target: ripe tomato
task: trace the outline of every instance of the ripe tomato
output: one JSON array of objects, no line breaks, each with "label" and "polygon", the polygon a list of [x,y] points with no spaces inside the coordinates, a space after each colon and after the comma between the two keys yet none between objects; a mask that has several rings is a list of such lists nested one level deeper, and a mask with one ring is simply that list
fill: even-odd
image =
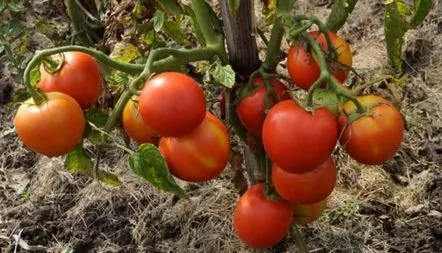
[{"label": "ripe tomato", "polygon": [[325,162],[330,156],[337,142],[338,130],[336,119],[331,111],[325,108],[316,109],[312,112],[308,112],[291,100],[286,100],[278,103],[270,110],[265,119],[263,127],[263,132],[262,136],[264,147],[266,151],[274,163],[288,172],[295,173],[303,173],[312,170]]},{"label": "ripe tomato", "polygon": [[224,124],[217,118],[208,111],[204,120],[196,129],[185,135],[178,137],[163,137],[160,141],[159,148],[168,164],[171,174],[183,180],[191,182],[199,182],[212,179],[220,174],[226,166],[230,156],[230,141],[228,131]]},{"label": "ripe tomato", "polygon": [[80,105],[71,97],[63,93],[57,92],[46,93],[47,100],[37,106],[32,98],[26,101],[19,107],[14,119],[14,123],[17,134],[24,144],[26,146],[36,152],[46,156],[51,157],[63,155],[74,149],[77,144],[81,141],[85,126],[85,119]]},{"label": "ripe tomato", "polygon": [[[320,67],[315,55],[313,55],[304,48],[299,42],[295,42],[289,49],[287,57],[287,68],[293,83],[304,90],[308,90],[313,83],[320,77]],[[348,70],[345,70],[345,66],[352,67],[352,55],[350,47],[346,41],[332,32],[328,32],[330,39],[338,54],[337,62],[329,63],[329,69],[339,82],[344,82],[348,76]],[[324,34],[313,31],[308,33],[312,38],[316,40],[323,50],[323,51],[328,52],[327,42]]]},{"label": "ripe tomato", "polygon": [[122,121],[123,127],[128,136],[134,140],[139,144],[144,143],[152,143],[155,141],[153,137],[155,137],[156,133],[153,129],[144,122],[141,117],[138,110],[138,106],[134,100],[137,97],[133,97],[132,99],[128,101],[124,108],[122,116]]},{"label": "ripe tomato", "polygon": [[[265,112],[267,108],[266,102],[267,90],[264,84],[264,80],[261,76],[257,76],[254,81],[254,86],[258,88],[251,94],[240,101],[236,107],[236,112],[240,121],[247,130],[253,134],[257,136],[261,136],[263,123],[265,118]],[[281,100],[286,100],[291,99],[290,92],[281,82],[276,79],[272,79],[270,82],[277,97]],[[271,94],[268,101],[270,106],[274,106],[275,102]]]},{"label": "ripe tomato", "polygon": [[356,111],[356,107],[353,102],[349,101],[342,106],[342,112],[338,118],[339,127],[343,132],[340,141],[341,145],[352,158],[361,163],[371,165],[375,165],[380,164],[391,158],[398,150],[403,139],[404,131],[404,124],[403,119],[399,111],[388,101],[379,96],[371,95],[357,97],[361,104],[370,108],[371,116],[364,116],[348,124],[348,116]]},{"label": "ripe tomato", "polygon": [[184,74],[176,72],[163,72],[151,78],[145,85],[139,97],[139,111],[143,120],[160,134],[164,136],[177,137],[188,133],[199,125],[204,120],[206,112],[205,96],[202,89],[195,80]]},{"label": "ripe tomato", "polygon": [[336,183],[336,178],[337,172],[335,164],[331,156],[325,163],[310,171],[300,174],[290,173],[280,168],[274,163],[272,167],[272,181],[275,188],[279,195],[288,202],[295,204],[302,204],[306,205],[315,203],[325,199],[330,195],[334,188]]},{"label": "ripe tomato", "polygon": [[64,62],[60,70],[53,74],[47,73],[42,63],[40,68],[41,78],[37,86],[45,92],[51,92],[55,91],[67,94],[74,98],[80,105],[83,109],[87,109],[96,103],[102,91],[102,73],[100,67],[94,58],[86,53],[78,52],[64,52]]},{"label": "ripe tomato", "polygon": [[291,204],[282,200],[272,200],[267,198],[264,194],[264,184],[257,184],[250,187],[241,197],[234,211],[233,220],[235,230],[239,238],[250,247],[257,249],[262,249],[272,247],[284,238],[288,232],[293,220],[293,209]]},{"label": "ripe tomato", "polygon": [[323,200],[321,201],[313,204],[307,205],[303,205],[297,204],[293,206],[294,212],[294,217],[293,221],[295,224],[302,225],[306,225],[311,223],[318,219],[323,213],[327,205],[327,200]]}]

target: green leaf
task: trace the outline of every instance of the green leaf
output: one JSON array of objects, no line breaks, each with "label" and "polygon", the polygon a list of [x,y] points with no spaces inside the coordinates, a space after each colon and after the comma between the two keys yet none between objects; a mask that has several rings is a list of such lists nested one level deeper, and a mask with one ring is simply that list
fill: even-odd
[{"label": "green leaf", "polygon": [[176,0],[156,0],[157,3],[160,8],[164,11],[170,14],[177,15],[181,13],[181,9]]},{"label": "green leaf", "polygon": [[424,20],[432,6],[433,5],[432,0],[414,0],[414,11],[415,13],[412,20],[410,25],[413,27],[415,27],[417,26]]},{"label": "green leaf", "polygon": [[[86,120],[91,123],[95,126],[99,128],[104,128],[105,125],[109,117],[108,115],[101,110],[96,108],[92,108],[87,111],[86,110],[85,116]],[[102,135],[99,131],[95,129],[89,124],[86,125],[85,135],[92,143],[96,144],[100,144],[102,141]]]},{"label": "green leaf", "polygon": [[161,31],[163,27],[165,18],[164,12],[160,11],[156,11],[153,17],[154,26],[154,30],[157,32]]},{"label": "green leaf", "polygon": [[31,96],[27,89],[25,88],[20,88],[16,90],[15,90],[10,103],[12,104],[21,103],[25,101],[31,97]]},{"label": "green leaf", "polygon": [[12,19],[8,24],[6,32],[8,36],[14,37],[16,36],[23,31],[25,27],[24,26],[19,20],[15,19]]},{"label": "green leaf", "polygon": [[24,5],[18,1],[16,0],[12,0],[14,1],[9,1],[8,4],[8,9],[13,12],[23,12],[25,9]]},{"label": "green leaf", "polygon": [[41,75],[38,64],[37,66],[32,69],[30,73],[30,81],[31,85],[36,86],[36,85],[40,80]]},{"label": "green leaf", "polygon": [[0,13],[6,8],[6,4],[7,4],[6,0],[0,0]]},{"label": "green leaf", "polygon": [[236,15],[240,6],[241,1],[239,0],[228,0],[229,9],[231,14],[234,16]]},{"label": "green leaf", "polygon": [[201,29],[197,21],[195,16],[192,16],[190,22],[190,24],[198,41],[201,45],[201,46],[205,46],[206,44],[206,42],[201,30]]},{"label": "green leaf", "polygon": [[276,16],[277,0],[263,0],[264,4],[264,6],[262,9],[262,14],[264,15],[266,23],[266,25],[268,25],[272,24],[275,17]]},{"label": "green leaf", "polygon": [[402,52],[402,48],[404,41],[404,36],[408,28],[406,21],[399,11],[396,4],[393,1],[385,6],[384,31],[386,39],[386,43],[387,51],[389,58],[397,72],[402,72],[402,64],[401,60]]},{"label": "green leaf", "polygon": [[401,0],[395,0],[398,10],[403,17],[411,15],[411,11],[409,5],[403,1]]},{"label": "green leaf", "polygon": [[139,36],[139,39],[147,45],[149,46],[153,44],[155,37],[155,32],[152,30],[149,31],[149,32],[142,34]]},{"label": "green leaf", "polygon": [[[79,173],[83,173],[92,178],[93,178],[93,168],[94,164],[87,154],[83,147],[79,145],[74,150],[67,154],[65,161],[65,167],[67,171],[73,174]],[[104,171],[98,170],[98,179],[102,182],[112,186],[118,186],[122,184],[122,183],[117,176],[111,173]]]},{"label": "green leaf", "polygon": [[178,43],[182,45],[186,44],[187,40],[187,39],[183,31],[178,23],[172,21],[166,20],[163,27],[165,32],[174,40]]},{"label": "green leaf", "polygon": [[210,69],[210,73],[214,78],[215,81],[221,84],[226,87],[231,88],[234,86],[235,82],[235,73],[231,66],[227,65],[223,66],[219,64],[216,64],[215,67]]},{"label": "green leaf", "polygon": [[348,17],[348,16],[353,10],[357,2],[357,0],[334,0],[333,3],[332,10],[328,18],[327,23],[328,28],[332,31],[337,32],[345,23]]},{"label": "green leaf", "polygon": [[175,193],[178,196],[182,198],[188,198],[184,190],[180,188],[172,176],[170,175],[167,164],[157,147],[151,144],[142,144],[135,153],[129,156],[129,164],[133,172],[138,176],[143,178],[149,182],[154,186],[162,190]]}]

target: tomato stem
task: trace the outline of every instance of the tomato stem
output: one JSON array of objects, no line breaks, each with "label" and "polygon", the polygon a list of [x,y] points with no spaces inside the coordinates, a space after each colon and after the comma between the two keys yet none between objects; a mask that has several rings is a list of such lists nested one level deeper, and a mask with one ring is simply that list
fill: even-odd
[{"label": "tomato stem", "polygon": [[307,253],[309,252],[307,248],[306,244],[301,233],[295,223],[294,225],[293,223],[292,228],[295,241],[295,243],[300,253]]},{"label": "tomato stem", "polygon": [[271,73],[275,72],[276,68],[278,64],[281,60],[281,43],[283,38],[284,32],[284,17],[289,15],[295,0],[287,0],[285,1],[278,1],[278,4],[275,17],[274,19],[273,26],[270,39],[268,45],[268,49],[265,60],[262,67],[266,72]]}]

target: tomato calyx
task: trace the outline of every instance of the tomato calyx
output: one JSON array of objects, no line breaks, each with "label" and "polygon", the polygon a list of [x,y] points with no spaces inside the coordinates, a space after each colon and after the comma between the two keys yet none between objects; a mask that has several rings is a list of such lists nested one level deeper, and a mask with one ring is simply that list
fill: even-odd
[{"label": "tomato calyx", "polygon": [[65,57],[63,53],[59,54],[58,55],[57,60],[55,60],[50,56],[43,58],[41,63],[42,63],[44,68],[47,73],[51,74],[51,75],[56,73],[61,70],[65,62]]}]

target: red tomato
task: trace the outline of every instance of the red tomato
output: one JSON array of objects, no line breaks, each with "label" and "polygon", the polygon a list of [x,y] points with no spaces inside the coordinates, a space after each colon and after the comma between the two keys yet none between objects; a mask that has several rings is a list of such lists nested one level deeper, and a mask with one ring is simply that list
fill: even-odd
[{"label": "red tomato", "polygon": [[357,161],[364,164],[373,165],[381,164],[392,157],[398,150],[403,139],[404,131],[404,121],[399,111],[388,101],[379,96],[371,95],[357,97],[361,104],[369,108],[371,116],[364,116],[349,124],[347,115],[350,115],[356,111],[356,107],[353,102],[349,101],[342,106],[342,112],[338,120],[341,131],[343,131],[340,142],[343,147],[350,156]]},{"label": "red tomato", "polygon": [[326,199],[321,201],[310,205],[293,205],[294,212],[294,216],[293,223],[300,225],[306,225],[311,223],[318,219],[323,213],[326,208],[327,204],[327,203]]},{"label": "red tomato", "polygon": [[85,119],[80,105],[71,97],[63,93],[57,92],[46,93],[47,100],[37,106],[32,98],[21,104],[14,118],[14,123],[17,134],[25,146],[36,152],[49,157],[53,157],[63,155],[74,149],[81,140],[85,129]]},{"label": "red tomato", "polygon": [[[315,54],[314,56],[303,47],[301,46],[299,42],[295,42],[289,49],[287,57],[287,69],[291,78],[293,83],[304,90],[308,90],[313,83],[320,77],[320,68]],[[350,47],[342,38],[331,32],[329,32],[329,36],[333,45],[336,49],[338,56],[337,62],[333,63],[329,63],[329,69],[339,82],[344,82],[348,76],[349,71],[345,70],[345,66],[352,67],[352,55]],[[328,52],[327,42],[323,33],[318,36],[318,32],[313,31],[308,34],[318,42],[324,51]]]},{"label": "red tomato", "polygon": [[[260,76],[254,79],[254,84],[257,89],[251,94],[240,101],[236,107],[236,111],[239,119],[243,125],[248,131],[257,136],[261,136],[263,123],[265,118],[265,112],[267,108],[266,103],[267,90],[264,84],[264,79]],[[281,82],[276,79],[272,79],[270,82],[277,97],[281,100],[286,100],[291,99],[290,92]],[[272,107],[275,103],[275,102],[271,94],[269,96],[268,102]]]},{"label": "red tomato", "polygon": [[143,120],[160,134],[164,136],[177,137],[188,133],[200,125],[205,118],[206,110],[205,97],[202,89],[195,80],[184,74],[176,72],[163,72],[155,76],[148,80],[143,89],[139,98],[139,110]]},{"label": "red tomato", "polygon": [[207,111],[205,120],[195,129],[189,133],[180,137],[163,137],[160,141],[159,148],[168,164],[171,174],[183,180],[191,182],[198,182],[210,180],[221,174],[228,162],[230,155],[230,141],[228,131],[223,122]]},{"label": "red tomato", "polygon": [[282,200],[272,200],[267,198],[264,194],[264,184],[257,184],[250,187],[241,197],[234,211],[233,220],[235,230],[239,238],[250,247],[257,249],[262,249],[272,247],[285,237],[289,230],[293,220],[293,209],[291,204]]},{"label": "red tomato", "polygon": [[316,109],[312,112],[308,112],[291,100],[286,100],[278,103],[269,111],[264,122],[262,136],[264,147],[273,162],[288,172],[295,173],[303,173],[312,170],[325,162],[330,156],[337,142],[338,130],[336,119],[331,111],[325,108]]},{"label": "red tomato", "polygon": [[279,195],[288,202],[295,204],[302,204],[307,205],[315,203],[325,199],[330,195],[334,188],[336,183],[336,178],[337,172],[335,164],[331,156],[325,163],[310,171],[300,174],[290,173],[280,168],[274,163],[272,167],[272,181],[275,188]]},{"label": "red tomato", "polygon": [[128,136],[134,140],[139,144],[144,143],[151,143],[155,142],[154,137],[156,136],[156,132],[151,127],[144,123],[140,115],[138,109],[138,105],[133,101],[137,97],[133,97],[132,99],[128,101],[124,108],[122,116],[122,121],[123,127]]},{"label": "red tomato", "polygon": [[93,57],[88,54],[80,52],[64,52],[64,62],[60,70],[53,74],[46,73],[43,63],[40,68],[41,78],[37,86],[45,92],[51,92],[55,91],[67,94],[74,98],[80,105],[83,109],[87,109],[93,106],[97,101],[102,91],[102,75],[101,68]]}]

